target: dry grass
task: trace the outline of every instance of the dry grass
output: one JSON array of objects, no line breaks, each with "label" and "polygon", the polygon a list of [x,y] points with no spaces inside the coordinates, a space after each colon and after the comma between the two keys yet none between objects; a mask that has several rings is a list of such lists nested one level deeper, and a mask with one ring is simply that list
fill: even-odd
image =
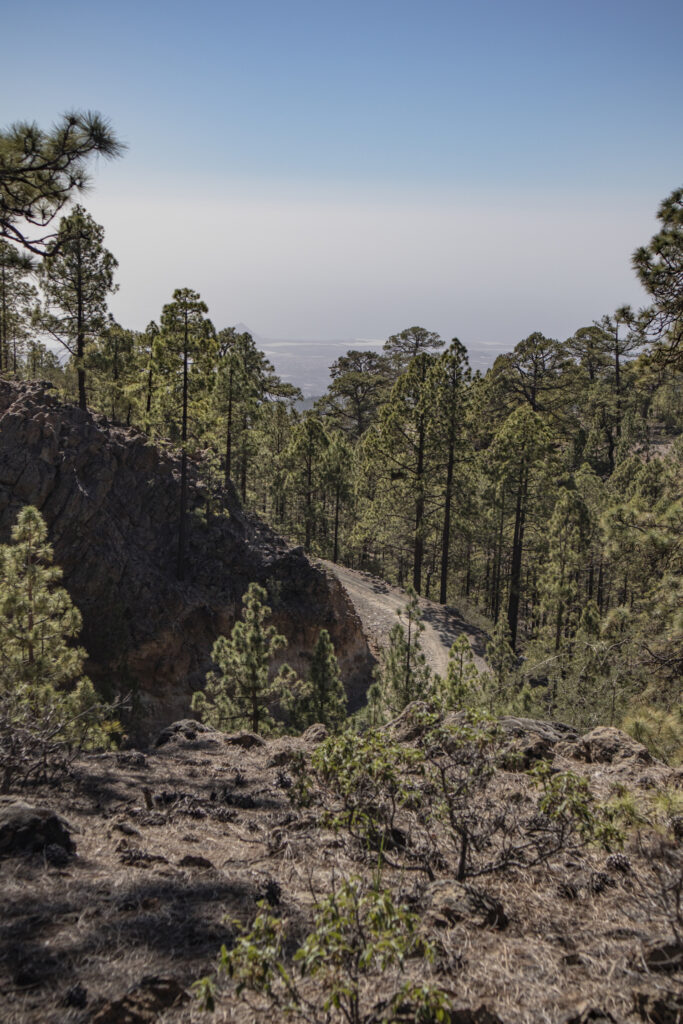
[{"label": "dry grass", "polygon": [[[107,1000],[118,999],[147,975],[175,978],[183,987],[212,970],[221,942],[231,945],[237,930],[234,921],[251,923],[259,900],[269,896],[275,911],[286,919],[290,953],[307,931],[317,898],[330,890],[333,880],[357,874],[372,878],[377,860],[344,837],[318,827],[315,810],[292,809],[287,793],[287,749],[306,747],[302,740],[281,740],[248,750],[208,740],[173,744],[148,753],[145,767],[131,767],[115,754],[79,760],[73,777],[60,787],[31,791],[26,798],[58,808],[74,828],[78,855],[64,868],[52,868],[41,855],[0,862],[0,1018],[4,1024],[85,1024]],[[514,869],[476,881],[477,887],[501,902],[510,923],[503,929],[487,926],[475,915],[451,923],[433,914],[427,877],[384,868],[382,882],[421,916],[438,953],[433,967],[412,959],[405,969],[416,978],[431,980],[453,994],[457,1005],[475,1007],[484,1003],[507,1024],[563,1024],[583,1002],[625,1023],[642,1020],[634,1008],[635,992],[671,993],[683,981],[681,974],[648,973],[642,957],[649,944],[672,938],[671,921],[657,899],[657,838],[632,839],[626,851],[631,870],[610,868],[605,852],[584,849],[530,870]],[[257,1019],[273,1021],[272,1011],[247,1008],[227,989],[212,1019],[190,1002],[159,1017],[170,1024],[211,1019],[220,1024]],[[604,766],[575,765],[605,794],[616,781]],[[372,978],[369,1005],[389,993],[392,977]],[[78,984],[87,992],[86,1008],[65,1005]],[[510,784],[511,773],[502,773],[492,792],[501,795]],[[212,867],[181,865],[186,856],[206,858]],[[437,873],[437,884],[448,883],[453,876],[447,868]]]}]

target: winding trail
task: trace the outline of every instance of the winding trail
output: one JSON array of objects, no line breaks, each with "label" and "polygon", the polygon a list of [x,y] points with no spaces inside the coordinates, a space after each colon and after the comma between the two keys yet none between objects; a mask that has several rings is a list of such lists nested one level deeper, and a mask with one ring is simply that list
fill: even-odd
[{"label": "winding trail", "polygon": [[[405,592],[368,573],[350,569],[322,559],[321,566],[335,575],[347,593],[356,610],[373,653],[377,656],[380,649],[387,644],[391,629],[398,620],[397,613],[405,608],[408,598]],[[476,666],[481,671],[488,669],[484,657],[487,637],[483,630],[466,621],[458,609],[452,606],[446,607],[423,598],[419,599],[425,628],[421,638],[421,646],[431,669],[443,676],[446,672],[450,646],[461,633],[466,633],[474,653]]]}]

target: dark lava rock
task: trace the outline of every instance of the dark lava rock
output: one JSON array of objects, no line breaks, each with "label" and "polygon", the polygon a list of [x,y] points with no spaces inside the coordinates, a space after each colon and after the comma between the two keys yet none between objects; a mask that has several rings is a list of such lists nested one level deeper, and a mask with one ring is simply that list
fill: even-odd
[{"label": "dark lava rock", "polygon": [[595,728],[580,738],[573,746],[571,754],[575,759],[581,760],[591,763],[618,763],[632,759],[640,764],[649,764],[653,763],[653,757],[645,746],[634,739],[626,733],[614,727],[600,726]]},{"label": "dark lava rock", "polygon": [[84,1009],[88,1001],[88,994],[86,988],[79,983],[68,988],[61,1002],[61,1005],[78,1009]]},{"label": "dark lava rock", "polygon": [[634,993],[634,999],[637,1012],[647,1024],[683,1024],[683,991],[671,992],[659,992],[655,994],[639,992]]},{"label": "dark lava rock", "polygon": [[180,454],[154,445],[140,430],[125,428],[63,402],[41,382],[0,381],[0,543],[7,543],[19,509],[27,504],[38,506],[47,524],[56,562],[64,571],[64,585],[84,618],[81,642],[89,654],[89,674],[95,683],[126,691],[133,686],[140,695],[139,712],[123,723],[134,744],[154,736],[166,723],[189,715],[192,694],[204,685],[216,637],[229,634],[241,611],[241,598],[252,580],[269,589],[273,625],[288,638],[286,661],[304,678],[321,628],[329,630],[353,710],[362,704],[374,663],[361,622],[340,583],[321,568],[312,565],[301,549],[292,549],[255,516],[245,516],[233,486],[210,492],[200,459],[188,458],[187,566],[183,581],[177,579],[175,561],[178,537],[180,497]]},{"label": "dark lava rock", "polygon": [[652,944],[644,950],[643,957],[644,964],[649,971],[658,972],[671,972],[683,969],[683,943],[676,941]]},{"label": "dark lava rock", "polygon": [[62,868],[67,866],[70,860],[70,855],[64,847],[57,844],[52,843],[45,847],[44,853],[47,863],[51,866],[57,868]]},{"label": "dark lava rock", "polygon": [[233,746],[237,746],[246,749],[250,749],[256,747],[264,747],[267,743],[261,736],[253,732],[245,731],[241,731],[236,733],[226,734],[223,738],[225,744]]},{"label": "dark lava rock", "polygon": [[53,846],[61,848],[65,853],[73,853],[76,847],[71,838],[69,825],[63,818],[48,808],[34,806],[12,797],[0,797],[0,856],[7,856],[20,853],[41,851]]},{"label": "dark lava rock", "polygon": [[105,1003],[91,1019],[91,1024],[152,1024],[163,1011],[184,1004],[189,998],[185,991],[175,979],[153,977],[142,978],[141,983],[133,988],[123,998]]},{"label": "dark lava rock", "polygon": [[117,754],[116,758],[117,766],[127,768],[143,769],[147,767],[147,759],[144,753],[135,750],[122,752]]},{"label": "dark lava rock", "polygon": [[183,719],[174,722],[163,730],[158,736],[155,742],[155,747],[159,747],[164,745],[173,740],[195,741],[201,734],[201,738],[215,737],[215,730],[208,726],[198,721],[191,719]]},{"label": "dark lava rock", "polygon": [[566,1024],[616,1024],[615,1019],[610,1013],[606,1011],[588,1004],[584,1003],[573,1012],[571,1016],[566,1019]]},{"label": "dark lava rock", "polygon": [[192,867],[206,870],[207,869],[213,869],[214,867],[213,863],[206,858],[196,855],[185,855],[178,863],[178,867]]}]

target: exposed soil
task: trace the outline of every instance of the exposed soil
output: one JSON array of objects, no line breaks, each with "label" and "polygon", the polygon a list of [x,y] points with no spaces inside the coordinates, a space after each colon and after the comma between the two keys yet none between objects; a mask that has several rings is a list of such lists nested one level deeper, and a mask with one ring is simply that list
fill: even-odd
[{"label": "exposed soil", "polygon": [[[387,644],[390,632],[407,603],[408,598],[405,592],[368,573],[355,570],[327,561],[321,561],[322,565],[336,576],[347,593],[360,619],[371,648],[376,656],[381,648]],[[482,671],[487,668],[484,658],[487,636],[481,629],[467,621],[459,610],[451,606],[446,607],[424,598],[420,598],[424,629],[420,642],[427,661],[432,670],[442,675],[446,674],[449,648],[462,632],[468,637],[474,653],[476,667]]]}]

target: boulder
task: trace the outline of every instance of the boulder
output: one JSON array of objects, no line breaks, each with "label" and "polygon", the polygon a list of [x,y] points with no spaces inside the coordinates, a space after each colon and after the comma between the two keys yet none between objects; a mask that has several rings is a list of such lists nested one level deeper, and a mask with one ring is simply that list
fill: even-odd
[{"label": "boulder", "polygon": [[316,723],[309,726],[303,733],[301,738],[306,744],[313,745],[317,745],[323,742],[328,736],[328,731],[326,726],[322,723]]},{"label": "boulder", "polygon": [[626,761],[633,761],[643,765],[652,763],[654,759],[646,747],[621,730],[614,727],[599,726],[579,738],[571,747],[570,755],[576,759],[592,763],[617,764]]},{"label": "boulder", "polygon": [[514,716],[505,716],[499,719],[499,724],[509,736],[522,740],[532,737],[543,740],[548,746],[552,746],[559,742],[577,740],[579,735],[574,728],[563,723],[546,721]]},{"label": "boulder", "polygon": [[155,747],[160,747],[174,740],[182,740],[192,742],[198,739],[216,738],[216,731],[210,727],[198,721],[191,719],[183,719],[175,722],[165,728],[158,736],[155,742]]},{"label": "boulder", "polygon": [[250,749],[256,747],[264,747],[267,743],[259,734],[244,730],[236,733],[223,735],[223,742],[228,745],[240,747],[244,749]]},{"label": "boulder", "polygon": [[[34,806],[23,801],[12,797],[0,797],[0,856],[10,856],[15,854],[37,852],[56,847],[69,854],[75,852],[75,845],[71,838],[70,827],[63,818],[47,807]],[[50,857],[54,862],[57,858],[53,850]]]}]

